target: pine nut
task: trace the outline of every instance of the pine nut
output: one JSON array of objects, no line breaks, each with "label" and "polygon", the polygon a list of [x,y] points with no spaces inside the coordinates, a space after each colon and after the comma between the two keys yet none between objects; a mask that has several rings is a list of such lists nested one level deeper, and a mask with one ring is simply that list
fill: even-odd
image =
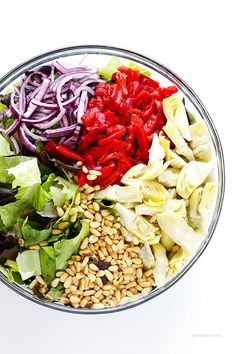
[{"label": "pine nut", "polygon": [[56,277],[59,277],[63,274],[65,273],[62,271],[60,271],[56,273]]},{"label": "pine nut", "polygon": [[31,250],[39,250],[40,248],[40,246],[38,245],[33,245],[28,248]]},{"label": "pine nut", "polygon": [[100,210],[100,207],[98,203],[97,202],[93,202],[92,206],[93,204],[93,208],[96,212]]},{"label": "pine nut", "polygon": [[90,227],[94,229],[98,228],[101,224],[100,223],[100,222],[93,221],[90,223]]},{"label": "pine nut", "polygon": [[100,278],[101,277],[105,275],[105,272],[103,270],[99,270],[96,275],[96,276]]},{"label": "pine nut", "polygon": [[94,215],[90,212],[86,210],[84,213],[84,216],[89,219],[93,220],[94,219]]},{"label": "pine nut", "polygon": [[104,304],[100,303],[94,303],[92,307],[95,309],[102,309],[106,306]]},{"label": "pine nut", "polygon": [[87,196],[87,200],[90,201],[94,198],[95,194],[96,193],[92,193]]},{"label": "pine nut", "polygon": [[70,219],[71,222],[74,223],[76,222],[77,218],[77,213],[76,213],[72,215]]},{"label": "pine nut", "polygon": [[95,281],[96,277],[94,274],[88,273],[88,277],[91,282],[93,283]]},{"label": "pine nut", "polygon": [[84,213],[84,209],[79,205],[78,205],[74,208],[76,209],[78,213]]},{"label": "pine nut", "polygon": [[94,294],[95,294],[95,290],[86,290],[88,291],[84,291],[83,295],[86,296],[90,296]]},{"label": "pine nut", "polygon": [[68,273],[64,272],[63,273],[60,277],[60,282],[64,283],[68,277],[69,276]]},{"label": "pine nut", "polygon": [[71,296],[70,299],[71,303],[79,303],[80,301],[80,299],[76,296]]},{"label": "pine nut", "polygon": [[98,238],[97,236],[93,235],[92,234],[89,238],[89,242],[92,243],[93,243],[97,242]]},{"label": "pine nut", "polygon": [[91,186],[90,186],[83,192],[87,195],[91,194],[90,193],[94,192],[94,188]]},{"label": "pine nut", "polygon": [[141,268],[138,268],[136,272],[136,277],[139,279],[141,279],[143,275],[143,272]]},{"label": "pine nut", "polygon": [[116,265],[112,265],[114,266],[111,266],[107,269],[112,272],[116,272],[118,270],[118,266]]},{"label": "pine nut", "polygon": [[43,241],[42,242],[41,241],[39,245],[41,246],[39,247],[43,247],[48,245],[48,241]]},{"label": "pine nut", "polygon": [[58,224],[58,228],[61,230],[65,230],[67,227],[69,223],[65,221],[63,222],[62,222]]},{"label": "pine nut", "polygon": [[72,215],[77,214],[78,210],[77,211],[77,207],[72,207],[69,212],[69,215],[72,216]]},{"label": "pine nut", "polygon": [[95,271],[99,271],[99,269],[94,263],[90,263],[89,266],[90,269]]},{"label": "pine nut", "polygon": [[104,286],[103,285],[102,280],[101,281],[100,277],[97,277],[95,281],[96,284],[100,287]]},{"label": "pine nut", "polygon": [[113,242],[112,241],[109,237],[110,236],[106,236],[105,238],[105,242],[109,245],[112,245]]},{"label": "pine nut", "polygon": [[83,166],[82,169],[82,171],[86,174],[90,171],[86,168],[88,167]]},{"label": "pine nut", "polygon": [[64,283],[64,286],[66,289],[70,287],[72,283],[72,278],[73,277],[69,276]]},{"label": "pine nut", "polygon": [[69,275],[73,276],[76,274],[71,270],[73,269],[67,268],[66,271]]},{"label": "pine nut", "polygon": [[93,181],[97,179],[97,176],[96,175],[88,174],[87,177],[88,180]]},{"label": "pine nut", "polygon": [[81,161],[77,161],[76,164],[77,167],[79,167],[83,165],[83,162]]},{"label": "pine nut", "polygon": [[76,196],[74,202],[75,205],[79,205],[80,203],[80,191]]},{"label": "pine nut", "polygon": [[95,221],[97,222],[101,222],[102,221],[102,217],[101,214],[97,213],[95,215]]},{"label": "pine nut", "polygon": [[29,288],[32,289],[37,285],[37,280],[35,279],[29,284]]},{"label": "pine nut", "polygon": [[111,211],[107,209],[102,209],[101,212],[102,216],[105,217],[111,214]]},{"label": "pine nut", "polygon": [[56,211],[57,209],[57,213],[59,217],[63,217],[64,215],[64,210],[59,206],[57,206]]},{"label": "pine nut", "polygon": [[90,232],[94,235],[98,237],[102,236],[101,235],[101,234],[97,229],[91,228],[90,227]]},{"label": "pine nut", "polygon": [[151,283],[150,285],[150,282],[146,281],[148,282],[143,282],[139,283],[140,286],[144,288],[146,288],[150,287]]},{"label": "pine nut", "polygon": [[81,300],[80,304],[80,308],[81,306],[82,308],[86,306],[88,302],[88,298],[85,298],[85,297]]},{"label": "pine nut", "polygon": [[59,278],[55,278],[51,283],[51,287],[54,288],[56,288],[59,283],[60,279]]},{"label": "pine nut", "polygon": [[85,238],[82,243],[80,247],[80,250],[83,250],[87,248],[89,241],[89,239],[87,238]]},{"label": "pine nut", "polygon": [[104,272],[105,272],[105,275],[108,280],[111,281],[113,280],[113,276],[111,272],[110,271],[106,269]]},{"label": "pine nut", "polygon": [[150,269],[148,270],[144,273],[147,278],[151,276],[153,273],[153,269]]}]

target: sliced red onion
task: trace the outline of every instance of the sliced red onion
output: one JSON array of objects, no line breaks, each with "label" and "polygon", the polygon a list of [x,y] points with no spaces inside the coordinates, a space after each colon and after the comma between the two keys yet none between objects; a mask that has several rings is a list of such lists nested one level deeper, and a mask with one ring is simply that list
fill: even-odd
[{"label": "sliced red onion", "polygon": [[86,91],[82,91],[81,97],[80,100],[78,107],[77,114],[77,122],[78,124],[82,124],[82,123],[81,119],[85,112],[85,101],[87,96],[87,92]]},{"label": "sliced red onion", "polygon": [[35,124],[36,127],[40,129],[45,130],[52,127],[61,120],[64,115],[65,115],[66,111],[66,109],[62,109],[58,115],[53,119],[47,123],[37,124]]},{"label": "sliced red onion", "polygon": [[26,124],[23,123],[22,126],[22,128],[28,137],[32,138],[34,140],[48,141],[48,139],[47,138],[40,135],[38,135],[30,131],[26,125]]},{"label": "sliced red onion", "polygon": [[12,136],[13,137],[10,137],[11,140],[15,150],[16,155],[19,154],[20,150],[19,144],[18,143],[16,139]]},{"label": "sliced red onion", "polygon": [[68,139],[63,142],[64,144],[65,145],[69,147],[74,147],[77,143],[79,137],[81,133],[82,126],[81,125],[77,125],[75,130],[74,131],[73,135]]},{"label": "sliced red onion", "polygon": [[30,151],[35,152],[36,150],[36,146],[30,142],[28,138],[26,136],[24,131],[22,127],[20,127],[18,131],[19,138],[20,138],[22,142]]},{"label": "sliced red onion", "polygon": [[[42,85],[39,91],[35,97],[36,102],[37,101],[41,101],[45,94],[50,84],[50,80],[46,78],[44,78],[42,84]],[[36,110],[37,106],[31,103],[33,102],[31,101],[26,112],[24,113],[24,117],[27,118],[29,118],[33,113]]]},{"label": "sliced red onion", "polygon": [[19,118],[20,119],[15,119],[15,120],[12,124],[6,131],[6,133],[9,137],[13,135],[18,129],[21,124],[21,119]]},{"label": "sliced red onion", "polygon": [[44,136],[46,136],[46,138],[50,139],[63,137],[72,134],[76,127],[76,124],[69,127],[64,127],[55,129],[47,130],[44,132]]},{"label": "sliced red onion", "polygon": [[42,102],[35,99],[32,99],[31,103],[36,107],[40,107],[52,110],[58,110],[58,105],[56,104]]},{"label": "sliced red onion", "polygon": [[15,118],[19,118],[21,115],[20,111],[16,104],[14,100],[15,99],[15,95],[16,91],[15,88],[11,94],[10,101],[10,108],[15,116],[17,117]]},{"label": "sliced red onion", "polygon": [[45,116],[42,114],[41,116],[37,117],[37,115],[32,116],[32,118],[30,119],[23,118],[22,121],[22,122],[27,123],[33,124],[34,125],[43,123],[48,122],[51,118],[55,116],[56,112],[53,112],[51,113],[46,116]]}]

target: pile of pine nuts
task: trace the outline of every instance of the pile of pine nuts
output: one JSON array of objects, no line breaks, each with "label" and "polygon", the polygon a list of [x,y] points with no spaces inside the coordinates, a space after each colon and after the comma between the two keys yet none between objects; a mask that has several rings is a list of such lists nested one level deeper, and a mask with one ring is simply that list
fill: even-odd
[{"label": "pile of pine nuts", "polygon": [[[63,304],[73,306],[74,308],[85,307],[99,309],[109,306],[115,306],[126,302],[140,295],[149,293],[155,285],[152,269],[144,269],[142,261],[139,255],[139,247],[130,242],[126,242],[127,230],[120,223],[120,218],[112,214],[111,210],[101,207],[94,199],[96,191],[100,189],[98,186],[93,187],[86,185],[80,189],[80,203],[75,201],[75,205],[70,211],[70,218],[76,214],[76,220],[79,213],[84,213],[80,219],[88,222],[90,227],[90,236],[83,241],[80,247],[79,254],[72,256],[68,263],[68,268],[63,271],[57,271],[56,278],[52,281],[51,287],[56,288],[59,283],[63,283],[65,290],[60,300]],[[63,231],[63,225],[59,224],[57,229]],[[58,208],[58,216],[62,217],[62,211]],[[47,294],[46,298],[53,300]],[[64,213],[66,208],[62,208]]]}]

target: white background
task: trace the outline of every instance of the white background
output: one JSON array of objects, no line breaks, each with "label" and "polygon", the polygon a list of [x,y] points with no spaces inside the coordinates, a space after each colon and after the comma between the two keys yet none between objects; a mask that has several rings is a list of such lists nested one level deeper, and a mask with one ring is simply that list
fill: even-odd
[{"label": "white background", "polygon": [[234,337],[235,329],[235,296],[233,284],[235,280],[235,267],[234,260],[236,247],[235,238],[235,144],[236,140],[235,107],[236,86],[235,81],[235,36],[236,28],[233,1],[189,1],[111,1],[78,1],[24,1],[2,0],[0,11],[1,30],[0,41],[0,76],[21,62],[42,52],[64,46],[83,44],[104,44],[123,47],[136,51],[151,57],[171,68],[191,86],[203,101],[212,116],[221,138],[225,154],[227,175],[226,194],[223,210],[217,229],[212,240],[202,256],[186,276],[168,291],[150,302],[125,312],[108,315],[91,316],[71,315],[49,310],[27,301],[0,284],[0,353],[20,353],[49,354],[88,353],[138,354],[145,353],[180,354],[194,353],[235,353]]}]

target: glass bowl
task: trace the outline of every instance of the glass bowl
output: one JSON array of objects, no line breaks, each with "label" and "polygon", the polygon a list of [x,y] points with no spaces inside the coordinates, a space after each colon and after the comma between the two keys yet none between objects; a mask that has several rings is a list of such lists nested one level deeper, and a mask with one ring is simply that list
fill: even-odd
[{"label": "glass bowl", "polygon": [[217,200],[213,216],[209,228],[208,233],[204,238],[196,253],[180,272],[168,281],[165,285],[160,288],[156,288],[148,294],[130,302],[117,306],[98,310],[85,308],[77,308],[69,307],[59,303],[54,303],[46,300],[42,300],[33,295],[26,286],[22,286],[9,282],[5,275],[0,272],[0,280],[11,289],[20,295],[36,303],[52,309],[71,313],[84,314],[90,314],[107,313],[125,310],[141,304],[163,293],[177,282],[192,266],[204,251],[214,233],[221,211],[224,196],[225,182],[224,161],[221,143],[215,127],[209,114],[201,101],[191,88],[178,76],[172,71],[163,65],[156,61],[131,51],[123,49],[106,46],[90,45],[85,45],[59,49],[39,55],[19,65],[4,76],[0,81],[0,93],[13,82],[17,80],[24,72],[40,66],[55,59],[61,58],[61,60],[68,63],[79,62],[84,59],[87,64],[96,67],[103,67],[108,61],[110,56],[117,56],[128,62],[133,61],[147,68],[152,72],[152,76],[164,85],[173,84],[177,86],[185,99],[185,103],[189,110],[203,119],[207,125],[211,136],[216,158],[216,164],[215,173],[219,184]]}]

